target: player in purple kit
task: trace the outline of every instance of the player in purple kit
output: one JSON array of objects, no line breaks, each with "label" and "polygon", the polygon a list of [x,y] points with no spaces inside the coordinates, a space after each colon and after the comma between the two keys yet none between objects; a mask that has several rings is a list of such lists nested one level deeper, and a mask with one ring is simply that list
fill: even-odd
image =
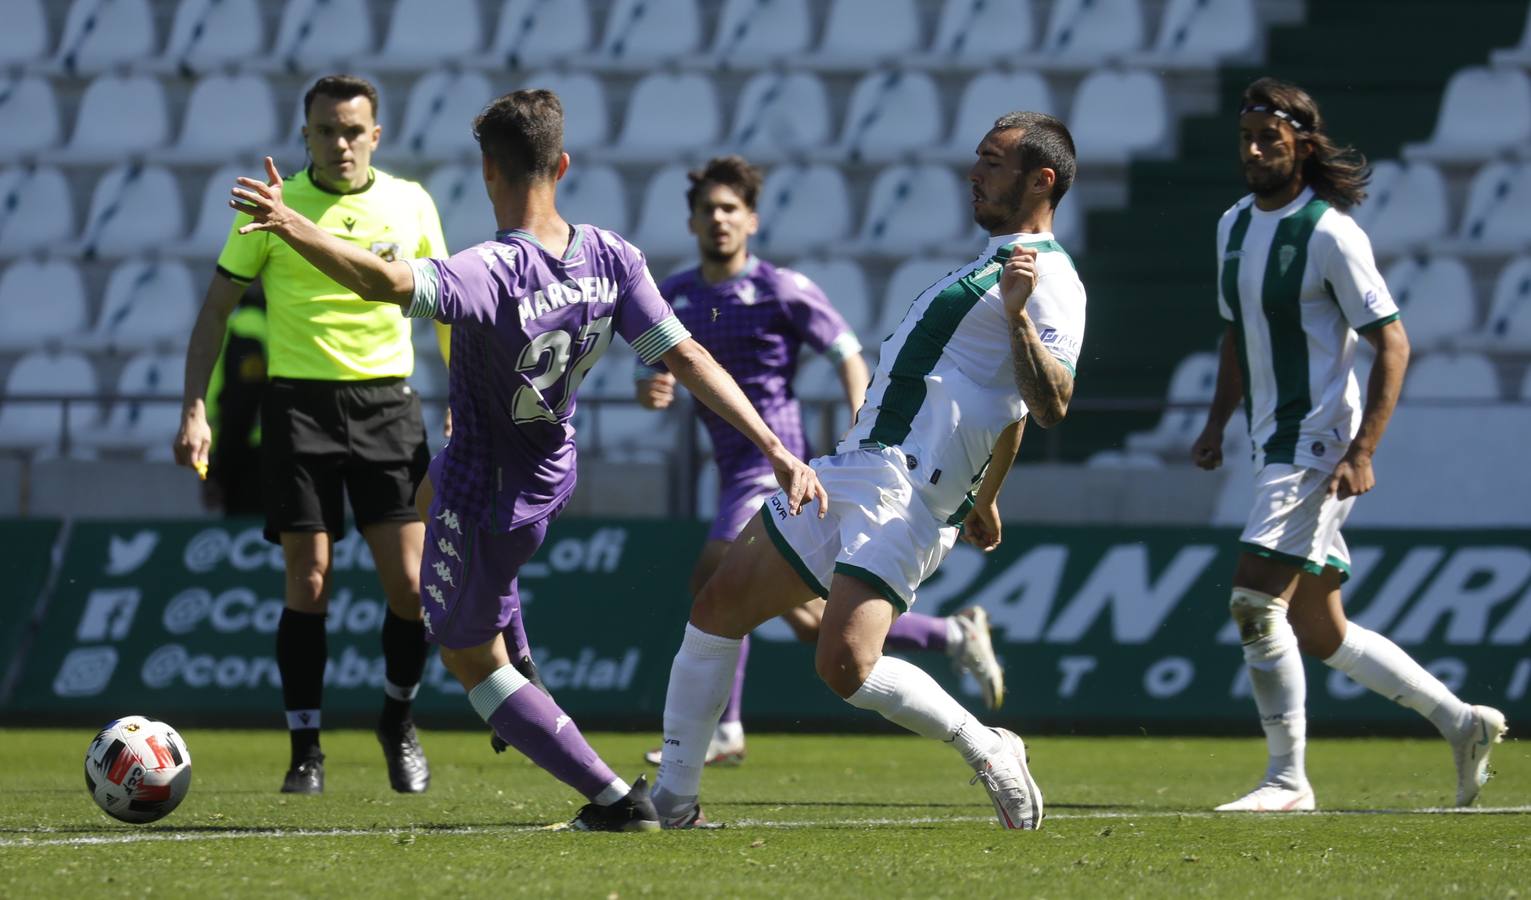
[{"label": "player in purple kit", "polygon": [[654,830],[659,824],[643,778],[630,787],[602,761],[564,712],[514,667],[503,636],[518,609],[516,577],[571,494],[575,485],[574,401],[577,388],[617,332],[647,364],[661,359],[678,379],[760,448],[796,511],[815,498],[821,512],[828,501],[814,474],[773,435],[729,376],[688,333],[659,294],[640,251],[612,232],[564,222],[555,207],[556,182],[566,173],[570,158],[562,150],[563,107],[552,91],[530,90],[508,94],[491,103],[474,122],[485,183],[500,230],[492,240],[445,259],[388,262],[337,240],[285,206],[275,165],[267,158],[268,184],[242,177],[230,204],[253,217],[246,230],[270,230],[328,276],[365,298],[400,305],[412,317],[430,316],[453,326],[449,391],[453,422],[452,441],[432,462],[418,499],[427,527],[421,581],[426,627],[450,672],[463,684],[475,709],[501,738],[589,799],[570,825],[578,830]]},{"label": "player in purple kit", "polygon": [[[659,287],[683,325],[735,379],[771,428],[799,458],[808,456],[801,412],[791,386],[803,345],[829,357],[838,370],[853,421],[862,403],[869,379],[857,337],[816,284],[800,273],[761,260],[749,252],[749,239],[758,229],[756,203],[762,184],[761,172],[738,155],[715,158],[689,174],[688,227],[696,237],[702,264],[667,278]],[[731,544],[776,488],[772,468],[760,452],[714,412],[702,407],[697,412],[710,437],[719,475],[718,510],[689,582],[693,597],[700,591]],[[996,708],[1003,700],[1003,673],[994,655],[984,609],[974,606],[948,618],[909,612],[895,619],[886,639],[891,649],[943,651],[980,683],[987,707]],[[738,764],[745,754],[741,701],[750,639],[743,639],[731,694],[706,755],[708,764]],[[665,409],[673,401],[675,378],[660,368],[641,368],[636,397],[646,408]],[[801,642],[816,644],[826,602],[820,597],[783,615]],[[645,754],[651,765],[661,763],[661,750]]]}]

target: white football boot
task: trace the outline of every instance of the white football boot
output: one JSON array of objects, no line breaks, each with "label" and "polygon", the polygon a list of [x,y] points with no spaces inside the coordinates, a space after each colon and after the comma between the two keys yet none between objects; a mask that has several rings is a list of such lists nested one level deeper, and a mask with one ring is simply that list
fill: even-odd
[{"label": "white football boot", "polygon": [[986,707],[991,710],[999,708],[1003,703],[1005,691],[1003,670],[995,655],[990,635],[990,626],[986,612],[981,606],[974,606],[962,610],[952,617],[962,633],[962,640],[952,660],[957,672],[971,674],[980,686]]},{"label": "white football boot", "polygon": [[1278,812],[1311,811],[1316,808],[1315,798],[1311,786],[1306,783],[1295,789],[1279,783],[1264,783],[1237,800],[1215,807],[1217,812]]},{"label": "white football boot", "polygon": [[1473,720],[1471,726],[1460,740],[1451,742],[1457,774],[1456,806],[1463,807],[1471,805],[1490,776],[1487,768],[1493,744],[1501,742],[1507,730],[1506,720],[1503,713],[1496,709],[1484,706],[1471,706]]},{"label": "white football boot", "polygon": [[[742,728],[727,729],[721,721],[709,742],[704,764],[705,766],[734,767],[741,765],[746,756],[744,736]],[[650,765],[659,766],[662,761],[662,748],[657,748],[645,752],[644,759]]]},{"label": "white football boot", "polygon": [[976,771],[970,783],[982,782],[988,791],[1000,823],[1008,829],[1035,830],[1039,828],[1043,818],[1043,794],[1029,772],[1024,742],[1014,733],[1002,728],[992,728],[1002,741],[1002,747],[999,753],[985,761],[984,765]]}]

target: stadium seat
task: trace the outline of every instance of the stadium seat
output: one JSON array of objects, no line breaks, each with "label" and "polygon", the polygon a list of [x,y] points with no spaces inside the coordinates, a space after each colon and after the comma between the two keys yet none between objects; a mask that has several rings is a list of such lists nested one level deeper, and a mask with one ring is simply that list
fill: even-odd
[{"label": "stadium seat", "polygon": [[687,229],[687,214],[685,196],[689,186],[685,165],[675,164],[661,168],[651,176],[646,186],[640,216],[632,238],[633,242],[651,257],[674,256],[693,257],[696,249],[695,239]]},{"label": "stadium seat", "polygon": [[254,177],[263,171],[261,163],[252,159],[250,162],[227,165],[215,170],[206,180],[198,205],[193,229],[185,240],[166,248],[167,252],[186,257],[210,261],[216,259],[228,238],[235,215],[228,205],[230,190],[239,176]]},{"label": "stadium seat", "polygon": [[582,401],[587,398],[630,400],[635,397],[634,374],[637,357],[623,341],[614,341],[599,361],[588,373],[578,390],[578,400]]},{"label": "stadium seat", "polygon": [[280,25],[271,58],[271,64],[292,71],[316,71],[334,68],[353,61],[370,60],[375,46],[371,12],[366,0],[288,0],[279,19]]},{"label": "stadium seat", "polygon": [[945,0],[940,10],[935,37],[925,56],[920,59],[947,69],[980,69],[999,63],[1013,63],[1019,54],[1029,51],[1037,41],[1033,0]]},{"label": "stadium seat", "polygon": [[1143,12],[1139,0],[1055,0],[1036,61],[1049,67],[1089,69],[1124,56],[1143,47],[1145,35]]},{"label": "stadium seat", "polygon": [[1491,60],[1496,66],[1509,67],[1520,67],[1526,69],[1531,69],[1531,6],[1528,6],[1526,24],[1518,42],[1515,46],[1494,51],[1491,55]]},{"label": "stadium seat", "polygon": [[720,14],[719,22],[709,54],[713,63],[720,68],[752,68],[777,62],[800,55],[808,49],[812,33],[812,23],[807,0],[727,0]]},{"label": "stadium seat", "polygon": [[944,258],[918,257],[901,262],[893,271],[886,284],[876,331],[876,342],[880,343],[893,333],[920,294],[961,265],[963,261]]},{"label": "stadium seat", "polygon": [[827,90],[818,76],[803,71],[783,72],[772,71],[755,74],[742,88],[728,142],[755,161],[767,161],[813,149],[828,143],[830,136],[830,111]]},{"label": "stadium seat", "polygon": [[1401,163],[1387,160],[1374,164],[1367,199],[1349,213],[1366,232],[1377,254],[1387,255],[1425,249],[1445,235],[1448,225],[1449,208],[1446,184],[1439,170],[1428,162]]},{"label": "stadium seat", "polygon": [[1168,153],[1172,135],[1167,99],[1163,83],[1157,75],[1146,71],[1118,72],[1104,69],[1092,73],[1080,84],[1073,103],[1070,124],[1080,163],[1125,164],[1131,156],[1162,156]]},{"label": "stadium seat", "polygon": [[592,448],[596,457],[607,460],[632,462],[668,460],[675,451],[678,430],[677,423],[678,416],[660,414],[643,408],[635,403],[619,402],[601,402],[579,407],[585,411],[583,427],[577,426],[581,448]]},{"label": "stadium seat", "polygon": [[1407,146],[1403,152],[1407,158],[1461,163],[1488,160],[1501,153],[1531,141],[1531,76],[1517,70],[1470,67],[1457,71],[1447,84],[1433,135],[1428,141]]},{"label": "stadium seat", "polygon": [[258,152],[270,152],[277,141],[277,113],[275,99],[266,79],[256,74],[213,75],[201,79],[191,91],[183,121],[180,139],[164,158],[189,162],[217,162]]},{"label": "stadium seat", "polygon": [[1471,346],[1485,349],[1520,353],[1531,352],[1531,256],[1523,256],[1508,263],[1501,271],[1496,281],[1485,326],[1482,333],[1470,337]]},{"label": "stadium seat", "polygon": [[602,40],[594,62],[620,69],[648,69],[657,64],[682,58],[697,51],[701,45],[701,17],[696,0],[614,0],[606,18]]},{"label": "stadium seat", "polygon": [[793,390],[798,397],[809,400],[830,400],[843,399],[845,394],[836,367],[824,356],[805,349],[799,359],[798,368],[793,380]]},{"label": "stadium seat", "polygon": [[581,55],[592,45],[591,17],[586,0],[561,0],[556,4],[540,0],[505,0],[500,9],[497,26],[484,62],[494,67],[523,68],[551,63]]},{"label": "stadium seat", "polygon": [[624,182],[617,171],[611,167],[598,165],[571,166],[557,187],[557,205],[562,216],[571,223],[586,223],[625,234],[629,221]]},{"label": "stadium seat", "polygon": [[450,65],[472,57],[480,52],[484,30],[478,0],[398,0],[393,10],[381,51],[368,64],[382,70],[427,70],[439,65]]},{"label": "stadium seat", "polygon": [[50,81],[40,77],[23,77],[18,75],[9,77],[0,76],[0,160],[12,160],[50,150],[61,140],[59,107]]},{"label": "stadium seat", "polygon": [[635,86],[629,101],[618,149],[624,159],[666,160],[681,152],[686,152],[715,143],[722,134],[718,98],[712,82],[707,75],[695,73],[655,73],[643,77]]},{"label": "stadium seat", "polygon": [[1403,257],[1387,269],[1385,280],[1401,312],[1413,350],[1426,351],[1442,347],[1476,327],[1477,303],[1470,274],[1465,264],[1459,259],[1447,256],[1427,257]]},{"label": "stadium seat", "polygon": [[1465,213],[1455,246],[1459,252],[1470,254],[1506,254],[1521,251],[1531,244],[1531,162],[1515,164],[1496,162],[1485,165],[1474,177],[1469,190]]},{"label": "stadium seat", "polygon": [[264,20],[257,0],[182,0],[177,6],[165,54],[161,58],[159,68],[178,71],[188,75],[207,73],[222,67],[244,63],[259,56],[265,48]]},{"label": "stadium seat", "polygon": [[0,257],[21,255],[36,250],[68,249],[74,247],[75,233],[73,203],[66,179],[58,169],[49,167],[18,166],[0,169]]},{"label": "stadium seat", "polygon": [[109,257],[133,255],[157,249],[163,245],[178,242],[184,233],[182,205],[176,178],[164,167],[131,163],[112,168],[102,175],[94,190],[81,241],[81,250],[87,257],[102,256]]},{"label": "stadium seat", "polygon": [[130,260],[119,265],[112,271],[96,321],[90,332],[79,337],[79,346],[119,349],[146,349],[175,344],[184,344],[189,336],[197,314],[197,304],[189,271],[182,262],[163,260]]},{"label": "stadium seat", "polygon": [[897,166],[884,169],[873,182],[859,238],[863,250],[876,254],[899,255],[938,245],[954,238],[965,224],[962,200],[967,195],[951,170],[941,166],[925,164]]},{"label": "stadium seat", "polygon": [[795,260],[789,267],[815,283],[864,344],[870,344],[881,336],[872,336],[872,328],[876,318],[865,276],[860,266],[852,259],[814,257]]},{"label": "stadium seat", "polygon": [[87,306],[81,273],[75,265],[62,259],[16,261],[0,274],[0,350],[17,351],[32,349],[79,334],[86,329]]},{"label": "stadium seat", "polygon": [[0,30],[0,67],[8,67],[32,62],[43,58],[49,49],[48,40],[49,35],[47,18],[44,12],[42,0],[11,0],[5,11],[5,28]]},{"label": "stadium seat", "polygon": [[75,162],[105,162],[121,160],[125,156],[139,156],[162,147],[167,143],[170,131],[167,99],[157,78],[146,75],[101,75],[91,82],[82,96],[69,144],[59,153],[60,158]]},{"label": "stadium seat", "polygon": [[1026,110],[1057,115],[1058,107],[1046,80],[1035,72],[990,72],[975,75],[962,91],[952,129],[944,145],[929,155],[969,164],[974,160],[975,150],[997,118],[1011,111]]},{"label": "stadium seat", "polygon": [[541,88],[554,91],[560,98],[565,114],[564,147],[571,151],[603,148],[608,144],[609,130],[609,118],[605,94],[599,79],[591,73],[547,71],[529,75],[519,87],[524,89]]},{"label": "stadium seat", "polygon": [[69,9],[55,58],[58,65],[69,75],[93,74],[153,57],[158,46],[152,11],[148,0],[74,0]]},{"label": "stadium seat", "polygon": [[1099,451],[1086,458],[1086,467],[1100,469],[1155,469],[1164,467],[1163,459],[1151,453],[1107,449]]},{"label": "stadium seat", "polygon": [[849,189],[841,170],[829,165],[789,166],[772,168],[764,183],[757,205],[761,226],[753,244],[762,252],[775,256],[828,249],[844,239],[850,228]]},{"label": "stadium seat", "polygon": [[407,101],[403,129],[395,146],[413,157],[435,160],[479,158],[479,147],[472,133],[471,123],[495,95],[487,76],[477,71],[455,71],[442,69],[428,73],[414,82]]},{"label": "stadium seat", "polygon": [[1236,57],[1245,57],[1257,49],[1260,35],[1259,23],[1254,0],[1170,0],[1161,16],[1157,35],[1151,48],[1143,54],[1130,57],[1135,64],[1165,68],[1188,68],[1213,69],[1223,60]]},{"label": "stadium seat", "polygon": [[[1211,402],[1216,386],[1219,361],[1218,353],[1198,352],[1183,358],[1172,373],[1165,399],[1170,403],[1189,403],[1195,406],[1165,409],[1159,421],[1151,430],[1131,433],[1125,438],[1128,451],[1171,455],[1187,453],[1204,426],[1207,415],[1206,405]],[[1227,431],[1238,430],[1231,427]]]},{"label": "stadium seat", "polygon": [[112,399],[98,427],[84,430],[77,437],[81,445],[145,451],[148,458],[172,462],[171,444],[167,436],[173,436],[179,427],[184,379],[185,362],[183,354],[140,353],[129,359],[119,375],[116,390],[117,397],[154,397],[160,401]]},{"label": "stadium seat", "polygon": [[922,49],[922,24],[915,0],[835,0],[829,9],[819,45],[811,60],[813,64],[827,69],[856,70],[895,62]]},{"label": "stadium seat", "polygon": [[1473,353],[1436,353],[1411,361],[1401,396],[1404,401],[1498,400],[1500,396],[1498,378],[1493,364],[1484,356]]},{"label": "stadium seat", "polygon": [[897,159],[915,150],[935,145],[939,142],[944,117],[936,84],[930,76],[918,71],[893,69],[868,73],[858,83],[852,94],[838,148],[851,160],[887,161]]},{"label": "stadium seat", "polygon": [[[43,457],[59,455],[66,420],[63,402],[18,402],[17,397],[70,395],[95,396],[98,392],[97,376],[89,360],[74,352],[33,351],[20,358],[7,376],[3,403],[0,407],[0,447],[29,450]],[[99,418],[99,407],[93,402],[70,403],[67,421],[71,444],[75,436],[85,434]]]},{"label": "stadium seat", "polygon": [[455,253],[480,243],[495,239],[496,221],[483,181],[480,166],[476,164],[454,164],[438,167],[424,183],[436,206],[449,252]]}]

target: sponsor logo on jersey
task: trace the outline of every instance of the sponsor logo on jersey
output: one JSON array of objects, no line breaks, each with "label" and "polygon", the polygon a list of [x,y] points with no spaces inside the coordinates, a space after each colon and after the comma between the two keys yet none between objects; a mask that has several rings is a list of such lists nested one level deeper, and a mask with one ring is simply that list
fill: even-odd
[{"label": "sponsor logo on jersey", "polygon": [[508,266],[512,266],[518,257],[518,247],[496,243],[481,245],[475,250],[488,269],[493,270],[496,260],[502,261]]},{"label": "sponsor logo on jersey", "polygon": [[777,494],[770,498],[770,505],[777,518],[784,521],[788,518],[788,512],[781,499],[781,495]]},{"label": "sponsor logo on jersey", "polygon": [[1372,289],[1365,292],[1363,299],[1364,306],[1369,310],[1377,310],[1380,305],[1380,299],[1376,290]]}]

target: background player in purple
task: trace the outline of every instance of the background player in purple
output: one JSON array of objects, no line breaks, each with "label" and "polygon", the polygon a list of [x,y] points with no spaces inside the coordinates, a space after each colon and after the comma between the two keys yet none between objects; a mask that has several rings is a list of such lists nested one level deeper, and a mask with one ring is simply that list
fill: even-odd
[{"label": "background player in purple", "polygon": [[828,501],[814,474],[773,435],[726,372],[688,334],[658,292],[641,253],[615,233],[565,222],[555,208],[556,185],[570,164],[562,148],[563,107],[551,91],[535,90],[511,93],[492,102],[474,122],[486,186],[496,217],[497,237],[447,259],[390,263],[340,242],[285,206],[275,165],[267,158],[268,184],[242,177],[230,203],[255,219],[246,229],[272,231],[328,276],[365,298],[398,304],[414,317],[430,316],[453,326],[450,377],[453,436],[432,462],[418,498],[428,527],[421,576],[426,628],[475,708],[500,737],[590,800],[570,825],[583,830],[649,830],[659,827],[643,778],[630,787],[602,761],[562,710],[513,666],[502,634],[518,609],[516,576],[574,490],[576,454],[571,423],[576,389],[617,332],[627,340],[646,364],[661,359],[682,383],[744,433],[764,453],[796,510],[807,500]]},{"label": "background player in purple", "polygon": [[[809,456],[801,411],[791,386],[803,345],[827,356],[837,367],[853,421],[864,399],[869,378],[857,336],[815,283],[798,272],[772,265],[749,253],[749,237],[758,231],[757,200],[763,181],[760,171],[738,155],[715,158],[689,174],[688,228],[696,236],[701,265],[670,276],[659,287],[680,321],[735,379],[771,429],[801,458]],[[710,436],[719,477],[718,510],[689,583],[694,597],[716,569],[727,548],[777,487],[770,463],[749,441],[711,410],[701,406],[697,411]],[[1003,701],[1003,673],[993,653],[987,617],[982,607],[971,607],[950,618],[911,612],[898,616],[887,636],[887,647],[899,650],[945,651],[959,670],[971,673],[981,686],[986,705],[993,710]],[[749,639],[743,639],[732,692],[707,753],[708,764],[738,764],[745,755],[741,702]],[[675,378],[660,368],[642,368],[636,396],[649,409],[664,409],[673,402]],[[825,603],[820,597],[783,616],[801,642],[816,644]],[[645,755],[650,764],[660,764],[660,750]]]}]

